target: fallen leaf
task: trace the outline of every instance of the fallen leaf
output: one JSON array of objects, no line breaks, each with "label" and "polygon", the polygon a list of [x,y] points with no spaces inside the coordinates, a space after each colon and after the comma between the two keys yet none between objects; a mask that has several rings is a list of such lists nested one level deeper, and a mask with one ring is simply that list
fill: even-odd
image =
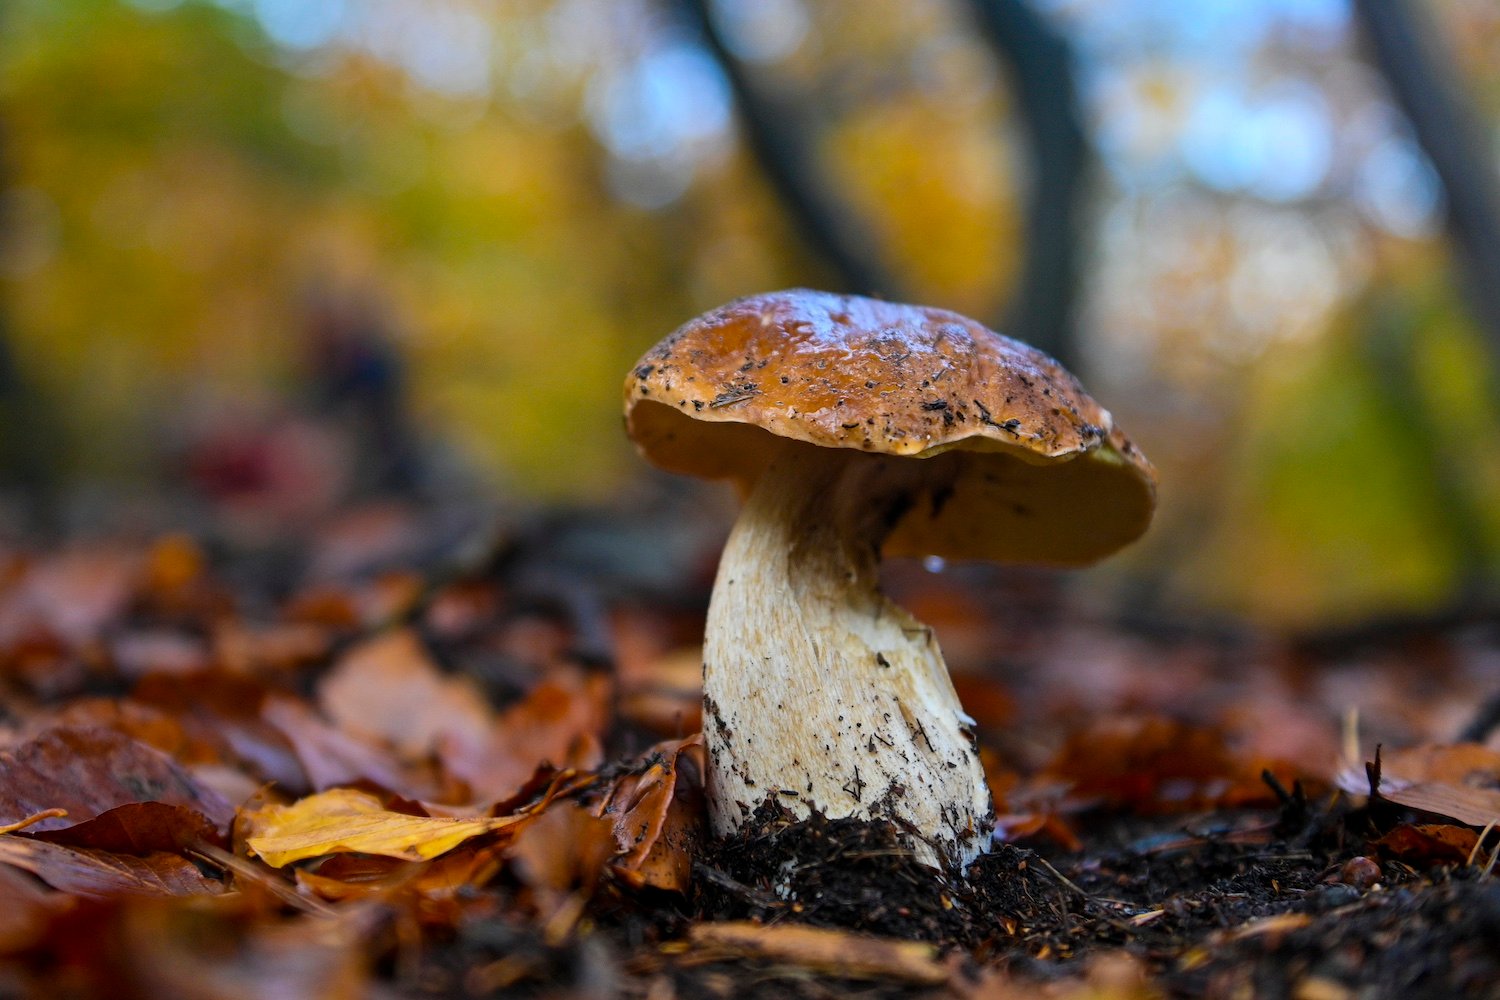
[{"label": "fallen leaf", "polygon": [[[231,894],[190,908],[151,900],[133,900],[120,911],[104,940],[113,953],[95,965],[117,964],[119,979],[134,986],[133,996],[173,998],[179,1000],[283,1000],[302,997],[323,1000],[364,1000],[385,994],[370,985],[367,950],[360,946],[373,938],[373,929],[384,916],[370,908],[348,907],[333,915],[277,918],[259,912]],[[119,995],[106,983],[91,996]]]},{"label": "fallen leaf", "polygon": [[344,589],[328,584],[314,586],[291,597],[282,609],[282,615],[289,622],[318,626],[344,631],[356,629],[361,625],[362,621],[354,596]]},{"label": "fallen leaf", "polygon": [[1417,868],[1424,868],[1445,864],[1463,864],[1468,861],[1478,841],[1478,835],[1468,827],[1434,824],[1413,825],[1401,823],[1374,842],[1384,857],[1402,861]]},{"label": "fallen leaf", "polygon": [[201,581],[206,573],[207,560],[201,548],[191,537],[181,534],[170,534],[157,539],[148,552],[142,572],[141,586],[148,597],[166,595],[171,597]]},{"label": "fallen leaf", "polygon": [[440,756],[450,772],[469,784],[476,801],[493,801],[512,795],[542,766],[585,769],[596,767],[602,758],[600,739],[610,719],[611,681],[605,676],[569,667],[558,667],[523,699],[504,710],[485,744],[449,743],[440,749]]},{"label": "fallen leaf", "polygon": [[[1379,794],[1387,800],[1409,808],[1445,817],[1474,826],[1482,826],[1500,819],[1500,753],[1474,742],[1448,745],[1427,745],[1381,754]],[[1347,771],[1340,775],[1339,785],[1356,794],[1368,794],[1368,779],[1362,774],[1357,778]]]},{"label": "fallen leaf", "polygon": [[0,755],[0,824],[10,823],[50,808],[67,809],[68,817],[45,820],[34,832],[69,827],[93,818],[117,806],[139,802],[160,802],[198,811],[218,827],[226,827],[235,810],[216,793],[196,782],[184,769],[160,752],[110,729],[58,727]]},{"label": "fallen leaf", "polygon": [[531,899],[546,940],[554,944],[561,942],[571,933],[597,886],[607,863],[615,849],[612,821],[596,816],[572,802],[561,802],[542,812],[521,830],[507,852],[515,875],[531,892]]},{"label": "fallen leaf", "polygon": [[561,802],[538,814],[517,836],[507,853],[521,881],[530,887],[560,893],[580,888],[592,889],[602,872],[606,861],[614,854],[613,823],[607,819],[593,815],[573,802]]},{"label": "fallen leaf", "polygon": [[86,848],[77,848],[11,835],[2,835],[0,839],[0,862],[29,872],[55,889],[81,896],[108,897],[129,894],[172,896],[218,893],[223,891],[224,883],[205,877],[194,864],[178,854],[155,852],[140,856]]},{"label": "fallen leaf", "polygon": [[675,649],[635,666],[628,675],[622,670],[619,675],[621,683],[620,712],[624,718],[653,732],[666,735],[696,732],[701,729],[702,683],[702,652],[700,646]]},{"label": "fallen leaf", "polygon": [[107,646],[111,664],[119,675],[126,678],[137,678],[152,673],[175,675],[184,675],[207,670],[210,664],[206,642],[200,637],[164,627],[160,628],[136,628],[118,632],[110,636]]},{"label": "fallen leaf", "polygon": [[1040,778],[1023,782],[1019,773],[1004,764],[998,754],[989,747],[980,747],[980,758],[991,792],[993,806],[996,812],[994,834],[997,839],[1012,841],[1039,835],[1047,837],[1069,852],[1081,851],[1082,843],[1067,821],[1060,814],[1066,804],[1069,783],[1053,779]]},{"label": "fallen leaf", "polygon": [[402,629],[375,637],[349,650],[318,686],[318,702],[324,713],[341,730],[364,738],[384,740],[404,757],[415,758],[430,754],[447,740],[479,747],[487,744],[495,719],[482,693],[469,678],[444,675],[411,629]]},{"label": "fallen leaf", "polygon": [[431,766],[420,762],[402,762],[388,749],[371,743],[330,724],[303,702],[287,696],[268,696],[261,717],[289,741],[312,787],[319,791],[365,781],[414,799],[444,801],[453,796]]},{"label": "fallen leaf", "polygon": [[70,903],[70,898],[59,894],[44,885],[32,876],[12,867],[0,865],[0,899],[6,904],[0,907],[0,953],[12,954],[33,944],[41,935],[50,917],[57,909]]},{"label": "fallen leaf", "polygon": [[221,830],[199,811],[160,802],[127,803],[106,811],[93,818],[66,828],[47,831],[26,830],[37,839],[70,847],[95,849],[117,853],[143,855],[159,852],[179,852],[197,847],[204,842],[221,844],[224,838]]},{"label": "fallen leaf", "polygon": [[[1051,1000],[1162,1000],[1163,993],[1152,983],[1145,960],[1123,951],[1098,952],[1083,960],[1083,975],[1078,974],[1078,962],[1050,967],[1046,985],[1041,991],[1033,980],[1017,973],[1008,964],[990,965],[978,970],[976,980],[958,994],[968,1000],[1038,1000],[1039,996]],[[1299,995],[1296,1000],[1313,1000]]]},{"label": "fallen leaf", "polygon": [[619,854],[614,863],[616,873],[630,884],[680,892],[687,890],[692,873],[692,847],[701,839],[704,818],[703,787],[705,760],[701,734],[653,748],[654,762],[645,772],[620,778],[611,794],[609,811],[614,815],[613,830]]},{"label": "fallen leaf", "polygon": [[0,599],[0,644],[8,645],[18,637],[39,630],[55,635],[73,649],[99,636],[105,627],[124,615],[139,579],[141,555],[123,548],[97,546],[89,548],[79,548],[40,560],[26,567]]},{"label": "fallen leaf", "polygon": [[503,863],[501,846],[491,844],[476,845],[471,841],[431,861],[416,863],[385,857],[356,854],[330,855],[317,864],[316,869],[298,868],[294,873],[298,884],[322,898],[332,901],[372,898],[388,898],[408,892],[421,904],[447,901],[472,894],[472,889],[486,884],[497,874]]},{"label": "fallen leaf", "polygon": [[415,861],[437,857],[473,837],[515,825],[531,817],[527,814],[469,819],[415,816],[386,809],[374,795],[351,789],[336,789],[320,793],[286,806],[274,805],[244,813],[248,828],[246,846],[272,867],[282,867],[292,862],[334,853],[359,852]]},{"label": "fallen leaf", "polygon": [[252,624],[233,618],[226,618],[216,622],[211,636],[214,660],[224,670],[240,674],[282,674],[318,662],[327,656],[334,640],[329,629],[305,623],[291,622]]},{"label": "fallen leaf", "polygon": [[840,930],[793,925],[764,926],[755,922],[695,923],[689,930],[689,940],[696,946],[730,955],[758,958],[807,968],[831,975],[864,980],[893,980],[904,983],[933,986],[947,982],[952,974],[948,966],[939,961],[934,946],[921,942],[873,936]]},{"label": "fallen leaf", "polygon": [[1039,781],[1058,780],[1070,783],[1070,797],[1145,811],[1173,811],[1272,803],[1275,797],[1260,778],[1268,763],[1232,753],[1220,731],[1161,717],[1112,717],[1098,720],[1072,735],[1039,777]]},{"label": "fallen leaf", "polygon": [[258,783],[274,782],[293,795],[309,790],[308,778],[286,736],[262,717],[262,710],[272,692],[262,680],[220,669],[184,676],[148,675],[137,684],[130,699],[166,714],[180,726],[188,742],[184,760],[202,763],[217,759],[246,764]]},{"label": "fallen leaf", "polygon": [[37,734],[56,727],[84,728],[96,727],[111,729],[163,752],[180,763],[217,758],[210,747],[189,741],[180,723],[164,710],[129,699],[86,697],[71,701],[36,722],[46,721],[31,731]]}]

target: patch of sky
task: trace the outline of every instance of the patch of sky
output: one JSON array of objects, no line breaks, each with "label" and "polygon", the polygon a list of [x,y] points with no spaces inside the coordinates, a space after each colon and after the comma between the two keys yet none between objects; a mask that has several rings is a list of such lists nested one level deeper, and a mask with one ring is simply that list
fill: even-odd
[{"label": "patch of sky", "polygon": [[328,44],[339,34],[346,15],[345,0],[254,0],[252,8],[254,15],[271,41],[287,48],[297,50],[309,50]]},{"label": "patch of sky", "polygon": [[737,58],[751,62],[773,62],[791,55],[802,43],[810,29],[810,18],[801,0],[712,0],[710,14],[724,36],[726,45]]},{"label": "patch of sky", "polygon": [[1333,154],[1333,118],[1325,98],[1316,86],[1301,80],[1283,78],[1254,93],[1247,93],[1241,85],[1226,82],[1208,88],[1194,99],[1178,144],[1188,169],[1206,186],[1227,192],[1241,192],[1272,201],[1293,201],[1311,196],[1327,177]]},{"label": "patch of sky", "polygon": [[647,159],[668,156],[682,147],[723,133],[729,127],[731,99],[727,84],[715,62],[699,48],[685,44],[669,44],[648,53],[617,74],[597,77],[589,96],[589,119],[594,132],[612,153],[629,159]]}]

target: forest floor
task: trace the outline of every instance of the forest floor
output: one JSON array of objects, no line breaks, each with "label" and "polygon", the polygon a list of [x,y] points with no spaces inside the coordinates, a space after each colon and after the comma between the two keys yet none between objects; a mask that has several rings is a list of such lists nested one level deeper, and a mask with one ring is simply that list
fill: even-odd
[{"label": "forest floor", "polygon": [[995,848],[960,877],[923,867],[882,831],[836,819],[785,823],[752,841],[712,844],[703,832],[697,645],[717,542],[713,526],[662,536],[606,517],[569,513],[512,524],[481,548],[455,546],[453,523],[398,503],[355,509],[308,535],[251,548],[177,535],[132,542],[92,539],[45,551],[9,550],[0,569],[0,996],[223,997],[929,997],[1500,997],[1500,882],[1494,877],[1500,797],[1500,752],[1459,736],[1486,736],[1481,706],[1500,689],[1500,619],[1475,613],[1289,637],[1226,621],[1133,620],[1084,599],[1056,576],[983,567],[891,567],[887,591],[936,629],[977,730],[1002,821]]}]

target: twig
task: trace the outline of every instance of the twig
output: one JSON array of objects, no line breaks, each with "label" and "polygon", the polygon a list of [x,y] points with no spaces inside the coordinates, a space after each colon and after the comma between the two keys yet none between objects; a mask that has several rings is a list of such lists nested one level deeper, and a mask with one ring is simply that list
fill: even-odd
[{"label": "twig", "polygon": [[738,881],[728,874],[701,861],[694,860],[693,865],[694,874],[733,894],[763,907],[770,908],[785,907],[786,902]]},{"label": "twig", "polygon": [[1106,903],[1118,906],[1131,907],[1137,905],[1127,901],[1110,897],[1093,895],[1084,890],[1064,875],[1045,859],[1039,855],[1033,855],[1033,859],[1038,863],[1053,877],[1070,890],[1087,902],[1094,903]]},{"label": "twig", "polygon": [[283,881],[248,861],[211,844],[201,842],[186,852],[189,856],[226,871],[247,882],[252,882],[261,887],[284,904],[306,913],[324,917],[332,917],[337,915],[335,910],[319,901],[300,894]]},{"label": "twig", "polygon": [[1500,691],[1497,691],[1482,702],[1474,717],[1458,734],[1458,741],[1463,742],[1483,743],[1500,724]]},{"label": "twig", "polygon": [[0,835],[16,832],[48,819],[65,817],[69,814],[66,809],[58,808],[50,808],[28,816],[11,824],[0,826]]},{"label": "twig", "polygon": [[[1473,866],[1479,854],[1484,840],[1497,825],[1497,821],[1493,820],[1482,829],[1478,836],[1474,845],[1466,859],[1465,866]],[[1497,850],[1500,850],[1500,844],[1497,844]]]}]

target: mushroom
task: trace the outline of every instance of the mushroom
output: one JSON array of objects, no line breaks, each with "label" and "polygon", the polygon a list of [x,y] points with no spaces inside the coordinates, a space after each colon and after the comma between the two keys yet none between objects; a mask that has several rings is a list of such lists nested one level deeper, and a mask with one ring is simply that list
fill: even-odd
[{"label": "mushroom", "polygon": [[736,481],[747,499],[723,550],[708,612],[704,652],[704,717],[711,829],[720,838],[768,822],[779,812],[889,822],[919,860],[960,870],[989,847],[995,817],[973,736],[930,628],[880,594],[877,569],[883,553],[1076,565],[1093,562],[1138,537],[1150,523],[1155,491],[1154,469],[1069,373],[1051,358],[951,311],[806,290],[789,290],[740,299],[688,322],[648,351],[626,379],[626,429],[646,458],[669,471]]}]

